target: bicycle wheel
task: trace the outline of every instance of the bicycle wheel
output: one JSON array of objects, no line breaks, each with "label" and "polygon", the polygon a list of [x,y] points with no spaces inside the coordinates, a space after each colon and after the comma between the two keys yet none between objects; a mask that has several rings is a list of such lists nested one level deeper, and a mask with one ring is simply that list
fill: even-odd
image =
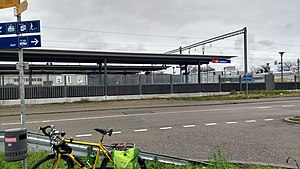
[{"label": "bicycle wheel", "polygon": [[[99,169],[113,169],[114,167],[112,163],[110,163],[108,158],[104,158]],[[139,156],[138,159],[138,164],[139,164],[138,168],[141,169],[146,169],[146,165],[143,159]]]},{"label": "bicycle wheel", "polygon": [[[49,154],[44,158],[37,162],[31,169],[54,169],[56,164],[55,155],[56,154]],[[58,169],[72,169],[74,168],[74,164],[72,160],[67,156],[62,154],[60,162],[58,166]]]}]

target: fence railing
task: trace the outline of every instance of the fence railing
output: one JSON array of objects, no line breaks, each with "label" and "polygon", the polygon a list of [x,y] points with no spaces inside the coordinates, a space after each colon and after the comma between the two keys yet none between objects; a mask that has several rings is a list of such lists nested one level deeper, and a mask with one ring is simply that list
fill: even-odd
[{"label": "fence railing", "polygon": [[[219,92],[242,91],[246,91],[246,83],[242,81],[241,76],[236,76],[232,78],[220,76],[219,77],[218,83],[173,83],[173,79],[172,76],[163,76],[166,77],[170,77],[169,83],[145,84],[139,78],[139,83],[135,84],[127,85],[113,84],[115,85],[110,84],[106,86],[102,85],[75,85],[53,86],[25,86],[25,99],[52,98],[57,98],[80,97],[102,96],[133,95],[160,94],[183,93],[211,92]],[[19,87],[15,85],[13,86],[0,86],[0,100],[11,100],[19,98]],[[300,83],[295,76],[294,82],[276,82],[272,81],[273,85],[275,90],[291,90],[300,89]],[[254,81],[248,84],[248,90],[271,90],[267,87],[267,83],[264,78],[262,81],[261,77],[257,77],[253,76]]]}]

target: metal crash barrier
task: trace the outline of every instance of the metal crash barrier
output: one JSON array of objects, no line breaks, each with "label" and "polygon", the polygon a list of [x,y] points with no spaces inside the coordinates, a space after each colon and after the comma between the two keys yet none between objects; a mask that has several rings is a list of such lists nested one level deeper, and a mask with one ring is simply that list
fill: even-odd
[{"label": "metal crash barrier", "polygon": [[[208,163],[189,160],[182,159],[180,158],[167,156],[151,153],[145,152],[141,152],[140,155],[143,159],[148,160],[155,160],[159,161],[163,163],[166,163],[178,165],[198,164],[208,165],[206,164]],[[28,132],[27,135],[27,143],[29,148],[39,149],[44,150],[50,150],[50,142],[48,137],[46,136],[34,133]],[[72,147],[73,151],[72,153],[76,155],[80,155],[84,156],[87,155],[89,147],[87,146],[76,145],[72,144],[67,144]],[[4,132],[0,132],[0,150],[2,145],[4,141]],[[106,145],[107,148],[109,149],[110,146]],[[96,148],[93,149],[97,150]]]}]

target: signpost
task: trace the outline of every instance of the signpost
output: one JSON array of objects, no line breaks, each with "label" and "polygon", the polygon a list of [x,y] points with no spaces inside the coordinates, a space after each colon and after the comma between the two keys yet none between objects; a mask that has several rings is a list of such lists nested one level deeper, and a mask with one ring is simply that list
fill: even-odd
[{"label": "signpost", "polygon": [[243,80],[246,84],[246,93],[248,97],[249,84],[248,83],[253,81],[253,76],[248,74],[244,75],[242,79],[243,79]]},{"label": "signpost", "polygon": [[[16,7],[15,12],[16,17],[17,15],[17,22],[0,23],[0,35],[18,34],[17,36],[11,37],[0,38],[0,49],[18,48],[19,66],[19,89],[20,105],[21,125],[22,129],[26,129],[25,122],[25,97],[24,76],[24,71],[23,52],[23,48],[34,47],[41,47],[41,35],[26,36],[22,36],[22,34],[29,33],[36,33],[40,32],[40,20],[30,21],[21,21],[21,13],[27,10],[28,4],[27,0],[26,0],[21,3],[21,0],[0,0],[0,9],[14,7]],[[27,169],[27,157],[23,161],[23,169]]]},{"label": "signpost", "polygon": [[16,6],[19,4],[19,0],[0,0],[0,9],[8,8]]}]

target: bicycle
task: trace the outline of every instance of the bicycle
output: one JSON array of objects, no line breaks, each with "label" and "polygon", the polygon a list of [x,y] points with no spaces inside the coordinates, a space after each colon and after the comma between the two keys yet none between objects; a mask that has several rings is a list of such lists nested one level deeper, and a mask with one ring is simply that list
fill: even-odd
[{"label": "bicycle", "polygon": [[[111,153],[103,144],[103,140],[105,135],[111,136],[113,132],[112,128],[108,129],[108,130],[96,128],[94,130],[102,134],[101,140],[97,143],[77,141],[72,138],[68,139],[65,139],[65,132],[56,130],[53,125],[49,126],[41,127],[38,129],[41,130],[45,135],[49,137],[50,141],[51,153],[36,163],[32,168],[33,169],[63,169],[74,169],[75,165],[79,166],[79,168],[84,169],[98,169],[113,168],[114,161],[112,157]],[[67,143],[78,145],[84,145],[92,147],[96,147],[99,149],[95,153],[92,159],[90,159],[85,162],[78,156],[72,155],[72,148]],[[146,169],[146,165],[142,158],[138,155],[138,164],[140,169]],[[115,144],[111,146],[112,150],[124,150],[124,146],[120,146],[120,144]],[[99,168],[96,166],[100,164],[100,153],[102,150],[104,157]],[[111,166],[108,165],[111,164]]]}]

